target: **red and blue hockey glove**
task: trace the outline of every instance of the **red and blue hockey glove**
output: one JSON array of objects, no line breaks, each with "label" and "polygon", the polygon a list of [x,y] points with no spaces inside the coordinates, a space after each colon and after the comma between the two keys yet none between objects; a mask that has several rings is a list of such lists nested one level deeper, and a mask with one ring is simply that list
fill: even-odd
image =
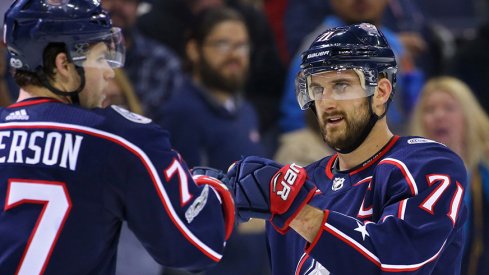
[{"label": "red and blue hockey glove", "polygon": [[216,169],[205,167],[194,167],[191,171],[194,181],[197,185],[201,185],[206,184],[211,186],[219,195],[222,204],[225,226],[225,239],[227,240],[231,235],[232,231],[234,227],[235,217],[235,207],[233,198],[229,190],[226,185],[222,181],[226,175],[221,171]]},{"label": "red and blue hockey glove", "polygon": [[228,179],[223,181],[229,186],[233,193],[239,221],[246,221],[252,218],[268,219],[278,232],[285,233],[290,223],[299,212],[312,198],[316,190],[316,186],[307,179],[307,174],[304,168],[294,164],[283,166],[271,160],[258,157],[248,157],[236,162],[230,169],[227,174]]}]

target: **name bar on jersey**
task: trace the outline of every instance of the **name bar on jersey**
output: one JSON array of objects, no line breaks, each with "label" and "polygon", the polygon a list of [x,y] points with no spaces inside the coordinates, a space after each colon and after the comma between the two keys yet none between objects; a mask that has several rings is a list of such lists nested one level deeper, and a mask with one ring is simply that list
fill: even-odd
[{"label": "name bar on jersey", "polygon": [[77,135],[70,133],[63,133],[52,131],[43,131],[39,130],[30,132],[22,130],[5,130],[0,132],[0,163],[21,163],[33,165],[42,164],[50,166],[54,165],[74,171],[76,167],[78,156],[82,142],[83,136]]}]

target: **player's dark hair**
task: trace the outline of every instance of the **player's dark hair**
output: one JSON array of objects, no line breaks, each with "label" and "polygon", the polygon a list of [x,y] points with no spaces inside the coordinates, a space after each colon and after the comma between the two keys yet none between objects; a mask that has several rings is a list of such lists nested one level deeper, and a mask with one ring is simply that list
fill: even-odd
[{"label": "player's dark hair", "polygon": [[[64,43],[50,43],[45,49],[43,53],[43,65],[42,69],[45,75],[50,79],[54,79],[55,69],[56,67],[55,62],[56,56],[60,53],[67,53],[66,47]],[[29,85],[44,87],[40,78],[37,73],[23,70],[15,70],[13,76],[16,84],[22,87]]]}]

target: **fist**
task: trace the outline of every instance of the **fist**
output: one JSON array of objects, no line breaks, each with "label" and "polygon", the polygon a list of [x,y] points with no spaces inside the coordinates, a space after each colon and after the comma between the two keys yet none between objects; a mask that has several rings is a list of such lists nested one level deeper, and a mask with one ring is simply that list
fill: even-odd
[{"label": "fist", "polygon": [[227,184],[234,196],[237,213],[240,221],[246,221],[253,218],[269,219],[279,231],[288,228],[288,225],[298,212],[313,196],[316,188],[311,182],[307,181],[307,174],[305,169],[295,164],[283,166],[271,160],[258,157],[247,157],[233,164],[227,174]]}]

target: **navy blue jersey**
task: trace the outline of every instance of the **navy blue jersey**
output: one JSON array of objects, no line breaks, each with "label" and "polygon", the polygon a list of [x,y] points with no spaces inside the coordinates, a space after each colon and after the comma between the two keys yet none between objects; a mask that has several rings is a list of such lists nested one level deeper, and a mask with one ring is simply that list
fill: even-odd
[{"label": "navy blue jersey", "polygon": [[459,274],[464,241],[462,229],[466,218],[466,208],[463,202],[463,193],[466,187],[466,171],[462,160],[445,146],[430,140],[414,137],[395,137],[370,160],[351,170],[340,172],[334,169],[337,155],[325,158],[306,167],[310,178],[320,190],[309,204],[325,211],[320,231],[312,243],[308,243],[292,229],[283,236],[267,224],[268,239],[273,274],[382,274],[391,273],[414,274]]},{"label": "navy blue jersey", "polygon": [[127,220],[128,225],[151,255],[162,265],[198,270],[221,260],[225,239],[223,212],[218,194],[210,186],[200,187],[194,183],[186,165],[176,152],[171,149],[167,133],[148,119],[114,106],[103,109],[88,110],[48,99],[37,99],[22,101],[0,111],[0,274],[115,274],[116,248],[122,220]]}]

